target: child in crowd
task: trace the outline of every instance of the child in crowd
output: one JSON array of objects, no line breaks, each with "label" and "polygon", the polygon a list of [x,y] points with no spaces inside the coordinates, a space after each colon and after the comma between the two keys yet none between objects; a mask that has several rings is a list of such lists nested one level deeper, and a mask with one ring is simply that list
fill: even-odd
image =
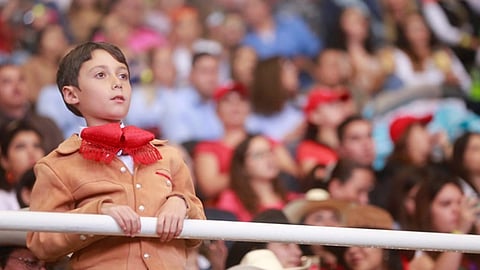
[{"label": "child in crowd", "polygon": [[[37,179],[31,195],[30,210],[37,211],[100,214],[112,216],[126,236],[89,236],[78,234],[39,232],[28,232],[27,245],[40,259],[50,261],[71,253],[70,265],[71,269],[181,269],[186,265],[187,248],[198,245],[201,241],[194,239],[173,239],[181,234],[184,218],[205,219],[201,201],[195,196],[193,184],[188,168],[176,148],[167,145],[165,141],[154,140],[154,134],[132,126],[123,127],[122,120],[128,114],[131,92],[129,67],[124,55],[116,46],[106,43],[87,42],[76,47],[61,60],[57,75],[57,83],[66,105],[74,114],[84,117],[88,127],[73,135],[47,156],[36,164],[35,171]],[[141,230],[140,216],[158,217],[157,228],[158,238],[134,238]]]}]

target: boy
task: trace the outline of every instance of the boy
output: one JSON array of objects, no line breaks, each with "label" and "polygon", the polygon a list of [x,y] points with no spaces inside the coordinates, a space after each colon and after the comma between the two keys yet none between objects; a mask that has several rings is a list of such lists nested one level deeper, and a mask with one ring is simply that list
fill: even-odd
[{"label": "boy", "polygon": [[[165,141],[155,140],[153,134],[132,126],[123,127],[121,121],[127,114],[130,102],[131,88],[129,80],[129,69],[123,53],[115,46],[105,43],[87,42],[75,48],[62,59],[57,75],[57,83],[66,105],[74,114],[84,117],[88,127],[73,135],[47,156],[36,164],[35,169],[37,180],[32,193],[30,209],[34,211],[51,211],[77,213],[106,214],[113,217],[128,237],[98,236],[58,233],[29,232],[26,245],[40,258],[49,261],[73,252],[70,262],[71,269],[183,269],[186,262],[187,248],[199,244],[200,240],[189,240],[173,239],[181,233],[184,217],[199,219],[205,218],[201,202],[195,195],[191,176],[179,153],[173,147],[166,145]],[[153,216],[158,218],[157,229],[160,238],[133,238],[140,230],[140,216]]]}]

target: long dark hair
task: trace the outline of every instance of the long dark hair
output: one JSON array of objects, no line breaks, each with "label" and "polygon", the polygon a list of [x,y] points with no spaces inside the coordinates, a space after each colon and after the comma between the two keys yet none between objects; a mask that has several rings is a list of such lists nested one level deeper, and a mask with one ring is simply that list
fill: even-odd
[{"label": "long dark hair", "polygon": [[473,136],[480,136],[480,133],[474,132],[465,132],[459,137],[455,140],[453,147],[453,151],[452,156],[450,160],[450,166],[453,172],[458,176],[468,183],[477,193],[479,192],[473,183],[471,177],[470,173],[465,166],[464,161],[465,157],[464,156],[470,141]]},{"label": "long dark hair", "polygon": [[424,231],[434,231],[432,226],[431,207],[433,201],[443,187],[449,184],[453,184],[461,191],[463,190],[458,179],[449,169],[445,164],[436,164],[428,166],[427,176],[425,180],[421,182],[415,200],[415,230]]},{"label": "long dark hair", "polygon": [[253,111],[260,114],[269,116],[281,111],[286,103],[289,97],[288,91],[282,83],[281,79],[282,67],[282,58],[278,57],[272,57],[258,62],[254,70],[253,81],[251,87],[251,102]]},{"label": "long dark hair", "polygon": [[[236,193],[241,202],[248,211],[254,215],[258,213],[259,207],[259,196],[262,194],[256,194],[251,185],[249,176],[245,167],[245,163],[247,156],[247,152],[253,139],[262,136],[260,135],[248,135],[235,149],[232,158],[230,172],[231,189]],[[282,185],[279,177],[276,177],[273,181],[274,191],[281,196],[282,200],[286,200],[286,192]]]}]

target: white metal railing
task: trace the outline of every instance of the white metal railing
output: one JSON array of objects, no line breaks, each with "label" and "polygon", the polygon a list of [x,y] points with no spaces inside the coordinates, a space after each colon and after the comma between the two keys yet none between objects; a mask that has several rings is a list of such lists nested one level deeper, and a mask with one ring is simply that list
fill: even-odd
[{"label": "white metal railing", "polygon": [[[290,242],[304,244],[315,244],[345,246],[369,246],[396,249],[446,251],[455,251],[469,253],[480,253],[480,235],[437,233],[390,230],[333,227],[259,223],[206,220],[185,220],[184,228],[179,238],[188,238],[218,240],[273,242]],[[124,235],[114,219],[106,215],[59,213],[24,211],[0,211],[0,231],[15,231],[21,234],[28,231],[63,232],[70,233],[104,235]],[[156,218],[150,217],[141,217],[142,229],[137,237],[156,237]]]}]

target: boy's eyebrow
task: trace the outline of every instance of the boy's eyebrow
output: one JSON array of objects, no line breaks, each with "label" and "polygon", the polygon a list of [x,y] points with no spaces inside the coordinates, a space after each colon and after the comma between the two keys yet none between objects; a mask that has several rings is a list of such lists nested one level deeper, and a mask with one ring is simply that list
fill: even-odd
[{"label": "boy's eyebrow", "polygon": [[[109,69],[107,65],[97,65],[92,67],[87,71],[91,71],[97,68]],[[128,69],[125,65],[125,64],[122,63],[121,66],[115,68],[115,70],[123,70],[128,71]]]}]

